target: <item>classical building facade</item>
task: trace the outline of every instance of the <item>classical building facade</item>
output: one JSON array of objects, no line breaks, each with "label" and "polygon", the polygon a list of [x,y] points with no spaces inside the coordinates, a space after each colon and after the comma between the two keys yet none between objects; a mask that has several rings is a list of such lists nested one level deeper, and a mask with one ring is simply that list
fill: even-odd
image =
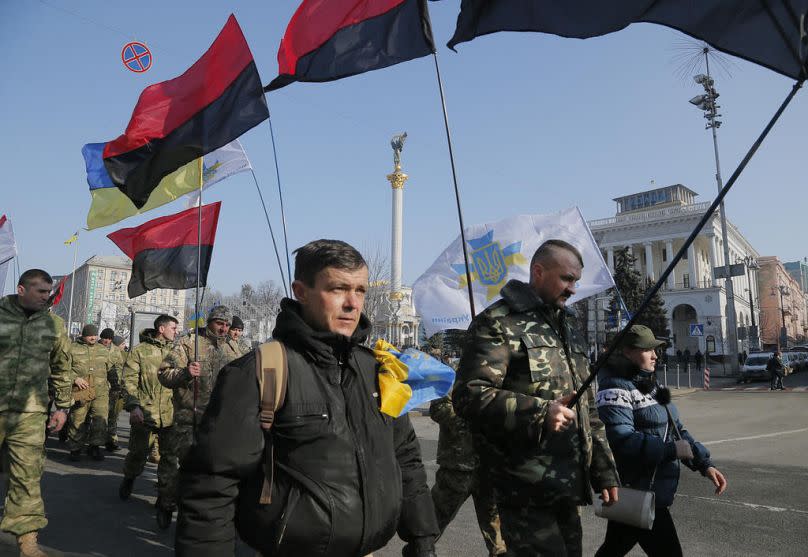
[{"label": "classical building facade", "polygon": [[[609,267],[614,271],[614,252],[627,246],[636,259],[637,270],[653,282],[658,279],[710,206],[709,202],[696,203],[696,193],[683,185],[678,184],[614,198],[617,208],[615,216],[591,221],[589,225]],[[710,219],[667,279],[662,291],[673,343],[668,352],[688,349],[692,354],[699,350],[704,353],[709,347],[714,354],[729,354],[727,342],[726,295],[723,279],[715,280],[713,271],[715,267],[725,265],[720,220],[717,212]],[[733,278],[735,305],[739,330],[739,351],[750,349],[749,335],[750,325],[758,321],[757,283],[755,273],[751,271]],[[728,221],[730,264],[740,263],[746,258],[755,258],[759,255],[734,224]],[[608,308],[608,299],[603,296],[592,299],[589,323],[590,331],[601,343],[609,326],[604,308]],[[703,336],[691,336],[691,325],[702,325],[703,332]],[[753,307],[750,308],[750,291]]]},{"label": "classical building facade", "polygon": [[[132,262],[129,258],[122,256],[92,256],[75,270],[75,284],[73,288],[72,313],[70,309],[71,277],[66,280],[62,302],[54,308],[54,312],[64,319],[67,324],[69,314],[72,321],[71,333],[76,334],[84,324],[93,323],[101,328],[108,327],[112,328],[121,336],[128,337],[131,312],[143,311],[168,314],[177,318],[180,324],[184,323],[186,294],[186,290],[155,289],[133,299],[128,298],[127,287],[131,273]],[[63,277],[55,277],[55,284]]]},{"label": "classical building facade", "polygon": [[783,349],[805,342],[808,335],[808,313],[806,309],[806,301],[805,282],[808,278],[803,276],[801,267],[792,264],[790,270],[773,255],[757,259],[760,266],[759,292],[761,311],[760,322],[761,338],[764,349],[778,346]]}]

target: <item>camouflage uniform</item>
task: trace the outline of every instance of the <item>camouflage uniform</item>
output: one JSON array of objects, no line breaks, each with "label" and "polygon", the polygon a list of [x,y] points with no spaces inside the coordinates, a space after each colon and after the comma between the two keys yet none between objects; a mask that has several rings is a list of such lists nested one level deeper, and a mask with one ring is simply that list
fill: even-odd
[{"label": "camouflage uniform", "polygon": [[437,459],[439,467],[431,493],[441,534],[456,515],[460,508],[471,494],[473,500],[479,527],[484,539],[489,555],[504,555],[505,545],[500,532],[500,520],[493,489],[486,475],[479,475],[479,458],[473,444],[472,433],[464,420],[456,415],[449,396],[434,400],[430,406],[430,417],[440,425]]},{"label": "camouflage uniform", "polygon": [[48,398],[49,381],[55,394],[55,404],[60,409],[69,409],[71,402],[70,344],[66,335],[63,320],[46,310],[26,315],[15,294],[0,299],[0,445],[5,444],[8,449],[9,476],[3,516],[0,528],[17,536],[39,530],[47,525],[40,486],[45,457],[44,445]]},{"label": "camouflage uniform", "polygon": [[[161,502],[166,498],[168,488],[176,485],[178,471],[176,458],[173,451],[169,451],[173,419],[172,391],[158,381],[158,370],[172,350],[172,344],[163,340],[146,337],[132,351],[127,359],[123,372],[123,388],[126,411],[131,412],[138,407],[142,409],[144,420],[142,424],[131,426],[128,452],[124,464],[123,472],[125,477],[133,479],[142,473],[149,454],[151,441],[156,435],[165,451],[158,465],[158,497]],[[173,494],[168,496],[169,501],[173,499]]]},{"label": "camouflage uniform", "polygon": [[[72,452],[81,450],[86,442],[91,446],[102,446],[106,443],[109,393],[108,375],[113,366],[113,362],[110,351],[99,343],[90,346],[81,337],[72,344],[70,351],[72,366],[73,379],[81,377],[88,381],[95,389],[96,397],[89,402],[76,404],[69,416],[68,422],[67,447]],[[88,424],[83,429],[86,420]]]},{"label": "camouflage uniform", "polygon": [[577,426],[558,433],[548,433],[543,428],[550,402],[575,391],[589,373],[586,346],[567,321],[566,311],[546,305],[529,285],[512,279],[501,291],[502,298],[476,317],[470,327],[453,396],[454,407],[480,434],[480,454],[484,456],[483,468],[489,471],[495,486],[503,536],[510,555],[542,554],[581,555],[581,536],[578,506],[592,503],[592,489],[597,491],[618,485],[613,457],[590,388],[576,406]]},{"label": "camouflage uniform", "polygon": [[124,399],[122,389],[122,372],[127,354],[121,348],[111,344],[107,348],[110,352],[112,367],[109,372],[108,377],[108,381],[110,386],[109,393],[109,411],[107,421],[107,431],[106,444],[111,445],[117,445],[118,440],[117,431],[117,424],[119,415],[124,406]]},{"label": "camouflage uniform", "polygon": [[[207,405],[219,371],[226,365],[240,356],[236,343],[229,336],[215,337],[207,328],[183,338],[169,355],[158,372],[158,378],[161,384],[173,390],[174,423],[169,449],[161,439],[161,462],[169,450],[180,464],[193,443],[194,405],[194,382],[187,369],[189,363],[194,361],[194,351],[195,339],[198,333],[199,352],[197,360],[201,366],[201,373],[197,382],[196,418],[198,424]],[[162,506],[173,509],[176,505],[177,482],[166,488],[166,493],[171,493],[162,500]]]}]

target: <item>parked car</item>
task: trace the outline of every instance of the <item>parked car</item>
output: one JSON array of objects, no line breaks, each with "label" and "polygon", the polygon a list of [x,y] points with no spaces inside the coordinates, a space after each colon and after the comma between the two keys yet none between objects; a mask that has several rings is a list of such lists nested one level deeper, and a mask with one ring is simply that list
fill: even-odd
[{"label": "parked car", "polygon": [[808,352],[799,350],[790,350],[784,353],[784,356],[788,357],[788,358],[792,365],[792,371],[796,372],[805,370],[808,366]]},{"label": "parked car", "polygon": [[[749,355],[741,370],[741,375],[738,381],[740,383],[745,383],[754,380],[771,380],[771,373],[766,369],[768,362],[772,355],[772,352],[756,352]],[[792,372],[792,368],[794,361],[789,354],[782,354],[783,363],[785,367],[784,375],[788,375]]]}]

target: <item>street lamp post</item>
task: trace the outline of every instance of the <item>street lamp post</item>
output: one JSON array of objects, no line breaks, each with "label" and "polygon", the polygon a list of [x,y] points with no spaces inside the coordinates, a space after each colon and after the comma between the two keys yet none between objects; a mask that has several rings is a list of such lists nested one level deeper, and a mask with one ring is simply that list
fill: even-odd
[{"label": "street lamp post", "polygon": [[[717,111],[720,107],[716,103],[719,93],[715,90],[714,81],[710,75],[708,54],[710,49],[705,47],[703,51],[705,58],[707,75],[701,74],[694,77],[695,82],[703,86],[705,94],[696,96],[689,102],[704,111],[704,117],[708,120],[705,129],[711,129],[713,142],[716,172],[715,177],[719,193],[723,188],[723,183],[721,175],[717,136],[717,128],[723,123],[717,119],[720,115]],[[734,288],[730,271],[730,258],[726,216],[723,200],[719,208],[722,231],[723,250],[726,269],[726,277],[725,286],[727,302],[726,306],[727,324],[728,357],[730,362],[737,362],[737,319],[735,307]]]},{"label": "street lamp post", "polygon": [[777,296],[779,292],[780,302],[781,320],[782,320],[779,343],[781,349],[784,349],[788,347],[788,338],[785,317],[786,313],[784,303],[784,297],[790,296],[790,292],[788,287],[784,285],[772,286],[772,296]]},{"label": "street lamp post", "polygon": [[753,270],[758,271],[760,267],[755,258],[751,256],[746,256],[743,258],[737,258],[738,263],[744,263],[746,268],[748,285],[751,326],[749,337],[750,345],[751,350],[759,349],[759,338],[755,318],[751,272]]}]

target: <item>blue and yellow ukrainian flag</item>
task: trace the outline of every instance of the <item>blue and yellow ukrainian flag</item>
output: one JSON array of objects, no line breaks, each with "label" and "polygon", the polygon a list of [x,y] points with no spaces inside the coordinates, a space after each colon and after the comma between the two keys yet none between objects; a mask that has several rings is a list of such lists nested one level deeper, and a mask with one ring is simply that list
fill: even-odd
[{"label": "blue and yellow ukrainian flag", "polygon": [[113,224],[131,216],[159,207],[200,188],[202,181],[202,165],[199,160],[193,161],[164,177],[150,195],[147,202],[142,208],[138,209],[127,196],[116,187],[109,176],[103,162],[103,151],[105,143],[86,144],[82,149],[86,167],[87,180],[92,198],[92,203],[87,216],[87,229],[89,230]]}]

